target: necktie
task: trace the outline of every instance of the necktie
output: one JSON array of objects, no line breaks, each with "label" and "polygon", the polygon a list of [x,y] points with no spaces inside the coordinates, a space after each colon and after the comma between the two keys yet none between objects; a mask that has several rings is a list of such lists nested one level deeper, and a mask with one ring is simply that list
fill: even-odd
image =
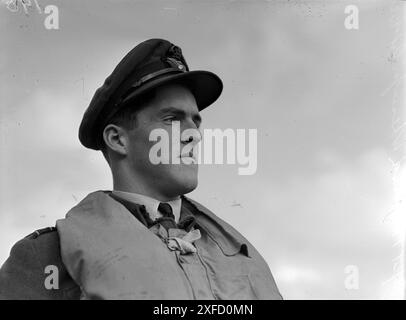
[{"label": "necktie", "polygon": [[171,219],[175,220],[175,217],[173,213],[172,208],[168,203],[165,203],[161,202],[158,207],[158,211],[162,214],[163,217],[171,218]]}]

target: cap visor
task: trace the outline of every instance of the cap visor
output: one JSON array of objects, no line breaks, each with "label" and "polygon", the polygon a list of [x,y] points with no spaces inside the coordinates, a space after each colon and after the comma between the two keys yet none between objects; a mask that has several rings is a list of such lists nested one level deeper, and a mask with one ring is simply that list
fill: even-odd
[{"label": "cap visor", "polygon": [[156,79],[153,79],[147,82],[127,96],[123,102],[126,104],[136,97],[150,90],[169,83],[179,83],[184,85],[190,89],[196,100],[199,111],[200,111],[207,107],[216,101],[222,92],[223,86],[221,79],[215,74],[211,72],[199,70],[163,76]]}]

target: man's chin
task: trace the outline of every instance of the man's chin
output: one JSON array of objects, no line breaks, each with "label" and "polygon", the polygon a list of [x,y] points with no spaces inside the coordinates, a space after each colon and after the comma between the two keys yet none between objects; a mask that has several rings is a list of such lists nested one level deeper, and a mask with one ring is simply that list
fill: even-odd
[{"label": "man's chin", "polygon": [[185,188],[185,192],[182,193],[185,194],[189,193],[193,191],[197,188],[197,182],[189,186],[187,187],[189,188]]},{"label": "man's chin", "polygon": [[197,188],[198,183],[197,179],[186,179],[188,180],[178,181],[174,182],[171,187],[171,193],[173,193],[173,196],[180,196],[184,194],[187,194],[191,192]]},{"label": "man's chin", "polygon": [[155,180],[157,185],[153,186],[162,193],[172,198],[177,197],[181,195],[189,193],[196,189],[198,182],[198,165],[181,165],[171,166],[164,165],[156,167],[164,170],[157,170],[154,172]]}]

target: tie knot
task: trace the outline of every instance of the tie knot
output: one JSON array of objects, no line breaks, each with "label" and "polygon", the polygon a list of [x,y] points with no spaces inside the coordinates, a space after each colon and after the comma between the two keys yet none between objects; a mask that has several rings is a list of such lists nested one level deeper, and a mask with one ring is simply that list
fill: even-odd
[{"label": "tie knot", "polygon": [[174,215],[173,214],[172,207],[167,203],[165,203],[161,202],[158,207],[158,211],[162,214],[163,217],[168,217],[174,219],[175,219]]}]

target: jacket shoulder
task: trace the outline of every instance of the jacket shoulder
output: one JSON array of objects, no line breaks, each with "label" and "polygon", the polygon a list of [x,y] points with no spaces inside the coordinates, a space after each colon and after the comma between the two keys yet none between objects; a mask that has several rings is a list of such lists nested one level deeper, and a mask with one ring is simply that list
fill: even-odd
[{"label": "jacket shoulder", "polygon": [[80,294],[79,288],[69,275],[62,261],[60,253],[60,243],[58,233],[56,227],[50,227],[37,230],[17,242],[12,248],[9,257],[0,269],[0,299],[74,299],[79,298]]},{"label": "jacket shoulder", "polygon": [[45,228],[39,229],[26,236],[24,239],[36,239],[40,236],[48,233],[55,232],[57,231],[56,227],[47,227]]}]

